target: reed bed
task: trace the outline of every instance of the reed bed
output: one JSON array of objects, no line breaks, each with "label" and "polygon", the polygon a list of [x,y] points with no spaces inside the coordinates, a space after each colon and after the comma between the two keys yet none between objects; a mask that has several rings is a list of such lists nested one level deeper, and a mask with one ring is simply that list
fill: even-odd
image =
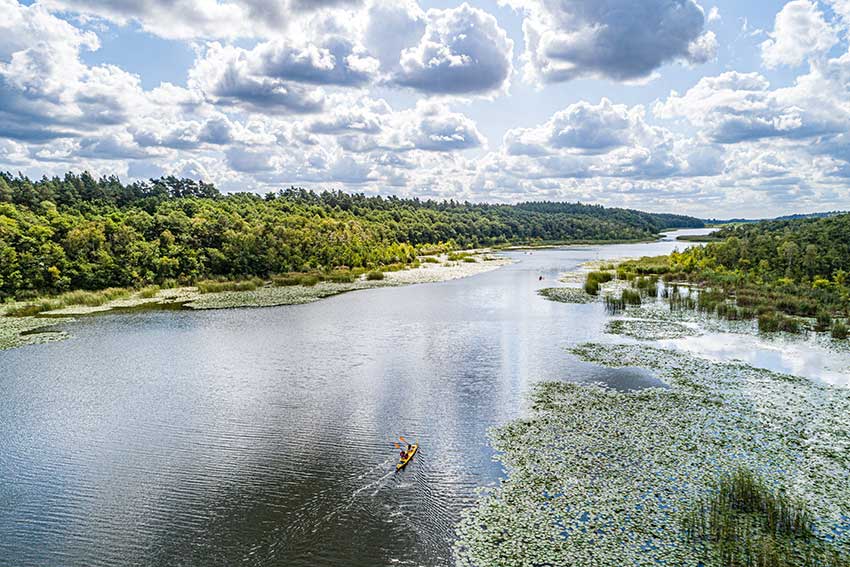
[{"label": "reed bed", "polygon": [[134,290],[123,288],[108,288],[100,291],[83,291],[83,290],[68,292],[52,298],[43,298],[11,308],[6,311],[6,316],[19,317],[34,316],[42,313],[60,309],[67,307],[80,305],[92,307],[97,307],[114,300],[129,297]]},{"label": "reed bed", "polygon": [[200,294],[217,293],[232,291],[252,291],[266,284],[262,278],[252,278],[247,280],[229,281],[205,280],[197,283],[196,286]]},{"label": "reed bed", "polygon": [[591,295],[598,295],[601,284],[614,280],[615,275],[613,272],[607,271],[592,271],[587,274],[584,286],[586,292]]},{"label": "reed bed", "polygon": [[842,556],[818,537],[814,528],[814,518],[805,503],[787,496],[784,491],[770,488],[765,481],[746,467],[738,467],[735,471],[720,478],[709,496],[699,498],[682,519],[682,532],[686,541],[703,552],[703,564],[722,567],[843,567],[850,564],[850,557]]}]

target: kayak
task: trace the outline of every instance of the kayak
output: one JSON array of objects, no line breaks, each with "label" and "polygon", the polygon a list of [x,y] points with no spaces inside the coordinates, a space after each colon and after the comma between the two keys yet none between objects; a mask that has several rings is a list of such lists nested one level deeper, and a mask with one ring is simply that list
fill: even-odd
[{"label": "kayak", "polygon": [[418,444],[413,444],[409,453],[403,458],[400,461],[397,465],[397,471],[403,469],[413,457],[418,449]]}]

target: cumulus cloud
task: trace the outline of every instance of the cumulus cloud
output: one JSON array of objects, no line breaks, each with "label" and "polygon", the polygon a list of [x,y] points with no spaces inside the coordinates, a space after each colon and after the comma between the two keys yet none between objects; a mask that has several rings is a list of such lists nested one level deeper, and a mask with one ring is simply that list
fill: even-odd
[{"label": "cumulus cloud", "polygon": [[508,4],[525,12],[524,24],[526,73],[545,82],[567,81],[581,77],[603,77],[621,81],[645,78],[664,63],[679,60],[695,63],[702,63],[714,57],[716,42],[713,37],[704,35],[705,16],[701,7],[693,0],[502,0]]},{"label": "cumulus cloud", "polygon": [[373,0],[369,7],[367,23],[364,35],[364,43],[370,53],[380,61],[382,68],[390,72],[398,70],[401,53],[406,50],[415,46],[424,35],[426,27],[426,15],[416,0]]},{"label": "cumulus cloud", "polygon": [[418,44],[401,52],[399,68],[393,77],[396,84],[431,93],[454,94],[489,93],[500,89],[507,84],[512,68],[513,42],[492,15],[465,3],[455,9],[428,11],[425,32]]},{"label": "cumulus cloud", "polygon": [[325,93],[314,86],[359,87],[371,82],[379,68],[378,60],[369,56],[361,46],[341,36],[325,37],[322,45],[311,43],[296,43],[290,40],[273,40],[260,43],[251,49],[222,45],[216,42],[207,45],[204,55],[197,60],[189,73],[190,85],[218,102],[226,104],[240,104],[258,111],[298,113],[317,112],[323,108]]},{"label": "cumulus cloud", "polygon": [[707,136],[719,143],[730,144],[767,138],[802,138],[839,132],[847,127],[848,114],[841,102],[833,98],[834,90],[818,71],[798,80],[797,84],[790,88],[771,90],[768,80],[758,73],[727,72],[715,77],[705,77],[683,95],[674,92],[664,101],[655,105],[655,114],[663,118],[683,118],[704,131]]},{"label": "cumulus cloud", "polygon": [[9,0],[0,0],[0,11],[4,16],[0,24],[0,127],[0,136],[34,142],[72,136],[98,126],[121,123],[126,120],[141,92],[139,78],[111,65],[87,66],[80,60],[81,49],[96,50],[99,44],[96,36],[89,32],[83,32],[49,13],[39,5],[25,6]]},{"label": "cumulus cloud", "polygon": [[[278,76],[274,76],[264,73],[266,63],[256,50],[246,50],[241,48],[213,43],[207,47],[205,55],[197,60],[189,73],[190,86],[205,94],[214,102],[229,105],[241,105],[259,111],[299,113],[319,112],[324,106],[324,90],[304,87],[305,86]],[[301,63],[303,68],[310,67],[311,63],[305,60]],[[322,70],[312,67],[315,73],[320,74]]]},{"label": "cumulus cloud", "polygon": [[484,139],[473,121],[462,114],[449,112],[442,106],[419,103],[416,110],[420,114],[415,123],[412,140],[416,148],[424,150],[443,152],[476,148],[482,145]]},{"label": "cumulus cloud", "polygon": [[785,5],[775,18],[774,31],[769,34],[769,39],[761,43],[762,59],[767,68],[774,68],[781,65],[797,66],[803,63],[807,57],[827,52],[838,40],[834,29],[825,20],[823,14],[815,3],[808,0],[793,0]]},{"label": "cumulus cloud", "polygon": [[420,101],[411,109],[395,111],[383,100],[373,100],[365,97],[355,101],[349,100],[339,105],[343,109],[334,111],[323,117],[308,122],[305,129],[315,134],[334,135],[341,147],[356,154],[376,151],[401,153],[419,150],[430,152],[449,152],[481,147],[486,142],[473,120],[460,113],[453,112],[444,104]]},{"label": "cumulus cloud", "polygon": [[541,180],[576,179],[588,179],[593,177],[647,179],[717,175],[723,164],[723,149],[707,144],[694,142],[664,129],[647,124],[644,107],[613,104],[610,100],[604,98],[597,104],[581,101],[568,106],[537,127],[511,130],[505,135],[501,154],[491,160],[489,168],[521,178]]}]

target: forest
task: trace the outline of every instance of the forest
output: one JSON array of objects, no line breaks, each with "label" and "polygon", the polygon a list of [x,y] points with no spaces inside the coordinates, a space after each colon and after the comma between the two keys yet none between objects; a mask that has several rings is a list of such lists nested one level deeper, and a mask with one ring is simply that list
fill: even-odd
[{"label": "forest", "polygon": [[251,193],[223,194],[211,184],[172,177],[123,184],[117,177],[95,177],[87,173],[32,180],[24,176],[0,172],[0,299],[27,299],[41,294],[158,284],[169,281],[192,282],[203,278],[257,276],[348,266],[370,268],[389,264],[414,262],[417,255],[433,247],[452,248],[552,242],[632,240],[650,238],[664,229],[703,226],[696,218],[582,204],[543,202],[498,205],[371,196],[334,191],[315,192],[293,187],[261,196]]},{"label": "forest", "polygon": [[688,307],[711,313],[730,320],[758,319],[759,330],[798,332],[808,328],[818,331],[830,331],[835,338],[845,338],[848,334],[846,319],[850,311],[850,214],[836,214],[822,217],[795,218],[726,227],[712,234],[717,241],[675,252],[666,257],[644,259],[620,264],[622,275],[641,284],[646,276],[662,276],[668,283],[685,281],[698,284],[702,290],[696,299],[674,293],[669,296],[671,307]]}]

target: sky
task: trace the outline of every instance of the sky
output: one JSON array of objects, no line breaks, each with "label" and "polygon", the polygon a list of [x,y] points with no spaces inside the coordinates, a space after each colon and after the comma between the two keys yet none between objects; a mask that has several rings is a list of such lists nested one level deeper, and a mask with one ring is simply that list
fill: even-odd
[{"label": "sky", "polygon": [[577,201],[710,217],[760,217],[850,208],[850,0],[466,0],[0,0],[0,170],[37,177],[84,171],[131,180],[174,175],[214,182],[222,191],[268,192],[291,186],[412,197],[512,203],[533,200]]}]

